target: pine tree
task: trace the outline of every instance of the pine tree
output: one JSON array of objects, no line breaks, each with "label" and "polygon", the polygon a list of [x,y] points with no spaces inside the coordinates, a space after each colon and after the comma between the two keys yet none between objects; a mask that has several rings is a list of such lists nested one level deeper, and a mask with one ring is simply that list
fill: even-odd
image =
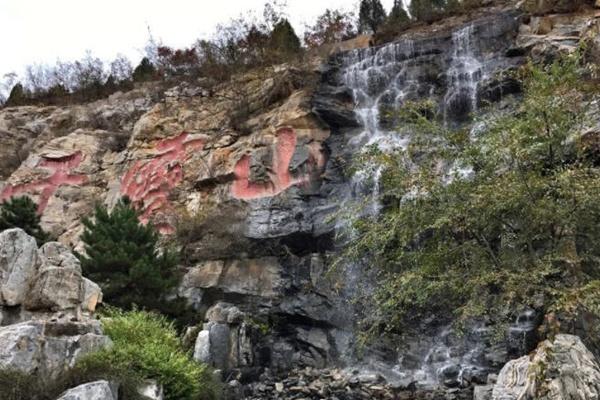
[{"label": "pine tree", "polygon": [[156,74],[156,69],[150,60],[146,57],[144,57],[139,64],[135,69],[133,73],[133,80],[136,82],[140,82],[152,80]]},{"label": "pine tree", "polygon": [[40,227],[40,217],[37,212],[37,205],[26,195],[21,197],[14,197],[0,204],[0,231],[15,228],[21,228],[28,234],[34,237],[40,246],[50,238],[47,233]]},{"label": "pine tree", "polygon": [[27,94],[24,87],[21,83],[17,83],[12,89],[6,102],[6,106],[12,107],[14,106],[18,106],[26,104],[27,100]]},{"label": "pine tree", "polygon": [[153,226],[140,224],[138,214],[128,198],[124,197],[117,204],[110,214],[104,206],[97,206],[93,220],[87,218],[83,220],[85,229],[81,238],[85,245],[85,255],[80,255],[84,274],[101,286],[107,303],[129,310],[135,305],[145,309],[161,311],[166,307],[165,297],[177,282],[175,269],[178,257],[174,252],[166,250],[161,253],[158,248],[159,235]]},{"label": "pine tree", "polygon": [[301,50],[301,45],[300,40],[288,20],[284,18],[280,21],[276,23],[271,34],[270,40],[271,42],[271,46],[278,54],[287,55],[293,55],[299,53]]},{"label": "pine tree", "polygon": [[386,22],[387,24],[396,25],[400,25],[404,26],[410,22],[410,19],[405,9],[401,0],[394,0],[394,3]]},{"label": "pine tree", "polygon": [[419,21],[427,22],[431,22],[440,17],[447,9],[447,0],[412,0],[410,4],[410,12],[412,17]]},{"label": "pine tree", "polygon": [[386,14],[380,0],[361,0],[359,11],[359,33],[376,33],[381,25],[383,24],[386,18]]}]

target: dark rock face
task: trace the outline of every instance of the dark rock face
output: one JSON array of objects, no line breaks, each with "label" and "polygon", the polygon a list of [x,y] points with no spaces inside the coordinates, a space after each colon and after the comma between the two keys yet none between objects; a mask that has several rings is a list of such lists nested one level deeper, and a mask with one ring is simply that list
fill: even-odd
[{"label": "dark rock face", "polygon": [[[214,220],[209,228],[215,241],[224,246],[196,247],[190,257],[198,262],[182,283],[182,292],[198,310],[205,311],[218,302],[226,301],[237,307],[244,317],[236,323],[208,320],[195,342],[198,359],[209,357],[214,367],[237,372],[246,380],[253,367],[268,367],[278,371],[299,367],[322,368],[352,360],[355,318],[366,305],[352,303],[353,297],[368,286],[370,279],[362,274],[360,266],[335,278],[327,276],[326,257],[336,250],[336,214],[350,199],[372,196],[373,210],[377,210],[376,188],[347,175],[345,169],[355,154],[368,144],[392,147],[400,144],[385,137],[395,126],[394,116],[388,116],[406,101],[432,99],[449,124],[465,123],[482,104],[496,101],[506,94],[518,92],[520,87],[502,74],[523,62],[523,53],[511,51],[519,27],[519,15],[506,11],[433,36],[408,38],[380,47],[357,50],[333,56],[321,71],[322,81],[312,99],[312,112],[331,132],[320,150],[326,161],[316,175],[310,165],[317,165],[311,139],[295,139],[292,153],[279,145],[254,152],[248,162],[249,185],[261,185],[273,174],[312,177],[301,184],[278,191],[279,182],[273,184],[274,195],[247,199],[242,203],[231,203],[232,211],[223,217],[236,219],[234,224]],[[488,373],[499,368],[506,359],[507,351],[503,348],[492,350],[486,335],[476,330],[464,340],[447,333],[438,336],[432,329],[427,338],[409,344],[400,361],[391,344],[372,351],[379,369],[390,369],[397,365],[404,384],[441,382],[450,387],[466,386],[471,383],[484,383]],[[251,197],[250,186],[239,195]],[[232,356],[242,348],[246,357]],[[388,378],[399,379],[392,373]]]}]

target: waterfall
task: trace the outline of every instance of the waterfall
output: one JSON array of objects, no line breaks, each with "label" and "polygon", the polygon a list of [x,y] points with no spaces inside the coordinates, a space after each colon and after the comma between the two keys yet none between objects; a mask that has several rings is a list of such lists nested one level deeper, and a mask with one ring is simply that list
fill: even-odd
[{"label": "waterfall", "polygon": [[[463,120],[477,110],[479,81],[484,77],[482,61],[477,57],[478,51],[474,38],[475,30],[471,24],[454,32],[447,39],[413,40],[407,39],[380,47],[351,51],[344,56],[340,77],[343,85],[351,91],[354,102],[354,112],[361,126],[347,139],[351,154],[359,153],[371,145],[377,145],[381,151],[388,152],[406,148],[411,138],[409,133],[398,133],[395,115],[407,100],[433,99],[437,101],[446,121]],[[450,379],[461,381],[465,375],[477,373],[478,369],[476,359],[483,350],[480,343],[473,341],[467,346],[459,345],[460,351],[448,327],[428,339],[428,344],[411,356],[419,359],[418,365],[408,368],[401,358],[395,366],[381,365],[374,361],[367,367],[384,374],[392,381],[417,381],[421,385],[433,385]],[[382,168],[378,165],[365,165],[352,176],[347,193],[342,205],[361,202],[363,215],[377,216],[381,209],[380,199]],[[369,280],[361,265],[347,265],[347,282],[368,287]],[[347,239],[351,240],[352,232],[346,231]],[[349,229],[343,224],[340,229]]]},{"label": "waterfall", "polygon": [[453,112],[453,117],[463,119],[477,111],[477,100],[478,84],[483,78],[483,65],[475,55],[474,40],[474,28],[472,24],[452,33],[452,46],[453,52],[451,62],[447,71],[448,81],[448,90],[444,99],[444,119],[447,124],[448,121],[448,112]]}]

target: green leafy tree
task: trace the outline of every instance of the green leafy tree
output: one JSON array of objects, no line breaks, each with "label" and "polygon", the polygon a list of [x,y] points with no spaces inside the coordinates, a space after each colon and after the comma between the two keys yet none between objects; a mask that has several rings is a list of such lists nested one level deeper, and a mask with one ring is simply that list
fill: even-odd
[{"label": "green leafy tree", "polygon": [[6,201],[0,204],[0,231],[13,228],[21,228],[28,234],[34,237],[40,245],[49,240],[49,235],[40,227],[40,217],[37,211],[38,207],[30,198],[26,196],[20,197],[13,197]]},{"label": "green leafy tree", "polygon": [[85,254],[80,257],[85,275],[102,287],[105,300],[112,305],[127,309],[131,309],[135,305],[146,309],[165,310],[168,303],[165,298],[177,283],[176,271],[177,255],[170,250],[158,251],[159,235],[153,226],[140,224],[138,214],[129,199],[125,197],[117,203],[110,214],[106,208],[100,205],[96,207],[93,219],[85,218],[83,222],[85,229],[81,237],[85,247]]},{"label": "green leafy tree", "polygon": [[359,8],[359,18],[358,25],[360,33],[376,33],[381,25],[383,24],[386,18],[386,13],[380,1],[381,0],[361,0]]},{"label": "green leafy tree", "polygon": [[284,56],[298,54],[301,50],[301,43],[293,28],[287,19],[282,19],[274,25],[273,29],[270,35],[271,47],[279,54]]},{"label": "green leafy tree", "polygon": [[367,325],[373,331],[404,329],[432,315],[440,322],[485,317],[492,322],[501,324],[509,320],[511,312],[523,307],[545,307],[545,311],[559,311],[563,318],[574,318],[579,314],[600,316],[597,291],[600,285],[600,167],[580,137],[587,123],[590,93],[598,89],[586,82],[579,56],[568,56],[547,67],[530,65],[523,72],[524,98],[514,112],[487,118],[487,128],[473,137],[468,130],[449,130],[432,119],[435,107],[429,103],[408,105],[401,114],[402,126],[415,136],[406,150],[391,154],[372,149],[362,160],[383,166],[383,212],[375,217],[355,217],[353,221],[356,237],[347,248],[346,257],[364,262],[380,271],[382,279],[375,297],[378,313]]}]

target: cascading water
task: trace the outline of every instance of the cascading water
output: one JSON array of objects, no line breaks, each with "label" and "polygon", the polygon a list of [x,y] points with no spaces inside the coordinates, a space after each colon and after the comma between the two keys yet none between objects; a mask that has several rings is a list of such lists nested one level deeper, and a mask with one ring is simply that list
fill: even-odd
[{"label": "cascading water", "polygon": [[[444,99],[444,117],[446,123],[450,118],[457,119],[463,119],[477,111],[478,102],[477,95],[479,82],[484,78],[483,73],[483,65],[475,55],[475,50],[473,42],[475,38],[472,25],[468,25],[452,34],[452,45],[453,53],[450,65],[447,71],[448,81],[448,90]],[[447,115],[452,111],[454,115]]]},{"label": "cascading water", "polygon": [[[484,62],[478,58],[474,27],[469,25],[454,32],[443,42],[450,45],[440,53],[440,39],[426,40],[404,40],[378,48],[371,48],[352,51],[344,56],[341,77],[342,84],[351,91],[355,107],[354,111],[361,128],[353,132],[347,142],[352,154],[356,154],[375,144],[381,151],[388,152],[405,148],[410,141],[410,134],[402,135],[395,130],[395,114],[407,100],[435,99],[439,104],[446,122],[459,123],[465,122],[477,109],[479,84],[486,75]],[[458,382],[481,371],[478,364],[483,348],[479,340],[479,331],[483,328],[474,327],[472,336],[468,344],[453,337],[449,329],[442,329],[409,356],[403,354],[394,367],[370,360],[365,368],[383,373],[392,381],[415,381],[422,385],[431,385],[452,380]],[[366,165],[354,173],[344,203],[366,203],[361,212],[368,215],[377,215],[380,211],[381,167],[376,165]],[[365,288],[364,272],[360,265],[349,265],[346,272],[349,282],[360,282]],[[406,357],[411,358],[411,362],[406,363]]]}]

